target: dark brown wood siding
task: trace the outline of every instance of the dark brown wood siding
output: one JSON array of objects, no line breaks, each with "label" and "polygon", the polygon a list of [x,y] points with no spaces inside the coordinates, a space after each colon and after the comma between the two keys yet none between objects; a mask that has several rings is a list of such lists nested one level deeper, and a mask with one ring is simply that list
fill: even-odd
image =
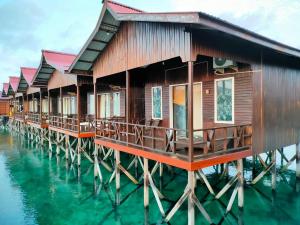
[{"label": "dark brown wood siding", "polygon": [[254,112],[255,123],[260,126],[261,132],[258,128],[254,129],[255,136],[262,135],[259,137],[263,140],[255,142],[254,151],[259,153],[261,152],[268,151],[298,143],[300,139],[300,122],[299,118],[300,112],[300,70],[281,66],[282,67],[269,64],[264,64],[261,78],[256,78],[257,88],[258,90],[261,85],[261,94],[254,99],[254,104],[257,108]]},{"label": "dark brown wood siding", "polygon": [[[245,72],[229,75],[216,76],[212,74],[207,75],[205,71],[200,69],[200,65],[195,65],[194,69],[195,73],[195,82],[202,82],[203,110],[203,127],[222,126],[225,124],[215,123],[214,120],[214,80],[219,78],[234,77],[235,101],[235,124],[239,124],[252,123],[252,101],[253,95],[252,78],[253,72]],[[158,86],[162,87],[163,120],[162,125],[165,126],[169,126],[169,120],[170,116],[169,107],[169,95],[170,91],[169,89],[171,84],[184,84],[187,76],[187,71],[185,67],[172,71],[170,76],[165,76],[165,71],[156,72],[149,76],[145,86],[145,116],[146,120],[150,120],[152,117],[152,87]],[[162,79],[163,77],[167,77],[169,79]]]},{"label": "dark brown wood siding", "polygon": [[0,115],[8,115],[9,113],[9,101],[7,100],[0,100]]},{"label": "dark brown wood siding", "polygon": [[185,32],[185,26],[181,24],[158,23],[136,22],[124,22],[117,33],[96,62],[93,68],[93,75],[94,79],[135,68],[141,67],[147,65],[180,56],[184,62],[190,58],[190,33]]}]

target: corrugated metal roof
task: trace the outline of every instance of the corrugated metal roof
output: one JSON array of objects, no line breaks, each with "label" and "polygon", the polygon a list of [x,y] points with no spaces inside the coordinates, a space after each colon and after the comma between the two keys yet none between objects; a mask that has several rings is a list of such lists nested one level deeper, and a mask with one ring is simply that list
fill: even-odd
[{"label": "corrugated metal roof", "polygon": [[7,95],[9,87],[9,83],[3,83],[3,94],[6,95]]},{"label": "corrugated metal roof", "polygon": [[76,57],[76,55],[72,54],[59,52],[55,51],[46,50],[42,50],[42,55],[40,65],[36,72],[32,82],[32,85],[36,87],[43,87],[47,86],[48,82],[48,81],[55,70],[57,70],[63,73],[67,70],[68,70],[73,61]]},{"label": "corrugated metal roof", "polygon": [[69,72],[92,74],[92,68],[94,63],[101,54],[103,50],[118,30],[119,26],[122,21],[138,21],[151,22],[174,23],[181,23],[193,26],[196,30],[198,28],[203,29],[203,27],[223,32],[230,35],[246,40],[264,47],[266,47],[276,51],[282,53],[297,57],[300,57],[300,50],[265,37],[258,34],[225,21],[213,16],[200,12],[178,12],[156,13],[147,13],[119,3],[111,1],[106,1],[103,6],[101,14],[94,30],[76,58],[70,67]]},{"label": "corrugated metal roof", "polygon": [[17,92],[20,92],[25,93],[29,85],[30,86],[32,83],[32,81],[36,73],[37,69],[35,68],[33,68],[21,67],[20,81],[18,87]]},{"label": "corrugated metal roof", "polygon": [[138,9],[136,9],[132,7],[130,7],[120,3],[112,1],[107,1],[107,6],[111,8],[111,9],[117,13],[140,13],[144,12]]},{"label": "corrugated metal roof", "polygon": [[20,79],[19,77],[15,76],[10,76],[9,79],[9,86],[7,94],[10,95],[11,95],[17,92],[18,87]]}]

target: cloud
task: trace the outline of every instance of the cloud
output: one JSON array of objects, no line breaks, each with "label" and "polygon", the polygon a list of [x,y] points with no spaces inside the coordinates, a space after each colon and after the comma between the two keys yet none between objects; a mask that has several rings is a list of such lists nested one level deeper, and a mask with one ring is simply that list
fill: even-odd
[{"label": "cloud", "polygon": [[38,67],[41,55],[41,49],[45,49],[69,52],[77,54],[92,31],[100,13],[101,5],[99,0],[63,0],[65,1],[57,0],[20,0],[16,1],[10,0],[0,0],[0,25],[1,29],[0,36],[0,69],[0,83],[8,81],[8,76],[19,75],[21,66]]},{"label": "cloud", "polygon": [[258,0],[254,1],[250,0],[228,0],[224,1],[216,0],[184,0],[186,1],[178,0],[170,0],[170,3],[175,11],[202,11],[230,22],[268,37],[292,46],[295,47],[300,48],[300,31],[298,22],[300,14],[300,1],[296,0]]}]

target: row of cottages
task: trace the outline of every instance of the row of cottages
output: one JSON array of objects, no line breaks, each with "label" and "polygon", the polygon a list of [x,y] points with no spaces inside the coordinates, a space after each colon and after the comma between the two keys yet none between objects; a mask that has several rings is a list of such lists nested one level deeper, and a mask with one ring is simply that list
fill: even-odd
[{"label": "row of cottages", "polygon": [[96,135],[95,143],[104,146],[164,162],[189,170],[193,170],[217,163],[223,163],[229,160],[236,160],[244,157],[298,143],[300,135],[300,123],[298,119],[300,92],[297,87],[300,83],[299,50],[274,41],[206,14],[196,12],[188,13],[148,13],[118,4],[108,0],[104,5],[98,22],[94,31],[70,67],[69,72],[93,76],[95,93]]},{"label": "row of cottages", "polygon": [[[188,185],[183,196],[194,194],[194,172],[209,166],[237,161],[237,171],[239,206],[243,206],[243,164],[242,159],[246,157],[272,151],[271,164],[265,168],[264,174],[271,168],[276,169],[275,165],[276,149],[298,143],[300,138],[299,102],[300,96],[300,51],[214,17],[199,12],[149,13],[111,1],[104,1],[100,17],[93,32],[78,55],[47,51],[42,51],[41,61],[38,69],[22,68],[20,79],[16,86],[17,78],[11,78],[8,89],[2,90],[9,95],[13,95],[13,114],[29,123],[32,139],[38,133],[41,141],[48,139],[50,152],[52,149],[52,143],[56,143],[56,153],[65,152],[67,158],[80,164],[80,156],[82,152],[95,166],[95,176],[102,177],[98,162],[105,148],[114,151],[116,188],[120,188],[120,169],[132,180],[136,180],[121,165],[120,152],[135,156],[135,160],[141,162],[142,157],[145,180],[145,206],[149,206],[148,181],[152,177],[148,172],[148,160],[153,160],[158,165],[166,164],[188,171]],[[192,195],[189,202],[189,224],[193,224],[193,204],[197,201]],[[95,146],[94,157],[87,151],[94,137]],[[300,178],[300,149],[298,144],[296,158],[299,166],[298,173]],[[165,219],[170,219],[171,213]]]}]

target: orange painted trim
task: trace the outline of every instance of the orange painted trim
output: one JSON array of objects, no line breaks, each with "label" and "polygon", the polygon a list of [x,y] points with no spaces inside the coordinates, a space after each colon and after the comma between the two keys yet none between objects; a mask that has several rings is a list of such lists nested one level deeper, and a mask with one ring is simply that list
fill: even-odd
[{"label": "orange painted trim", "polygon": [[191,163],[188,162],[177,158],[173,158],[169,156],[161,154],[143,150],[128,146],[118,144],[110,142],[97,139],[95,141],[96,145],[97,144],[114,149],[122,152],[126,152],[126,153],[142,157],[152,160],[156,161],[186,170],[190,170]]},{"label": "orange painted trim", "polygon": [[252,150],[246,150],[234,153],[225,154],[216,156],[209,157],[205,159],[201,159],[197,161],[193,162],[189,162],[185,160],[157,153],[136,148],[135,147],[127,146],[111,142],[103,140],[95,139],[95,144],[101,145],[110,148],[123,152],[133,155],[142,157],[159,162],[179,168],[184,169],[189,171],[193,171],[219,164],[227,163],[228,162],[247,157],[253,155]]},{"label": "orange painted trim", "polygon": [[82,133],[74,132],[58,128],[57,127],[49,126],[49,130],[61,133],[77,138],[86,138],[95,137],[95,133],[93,132],[88,132]]},{"label": "orange painted trim", "polygon": [[204,159],[199,160],[192,163],[191,168],[192,171],[197,170],[208,167],[220,164],[229,163],[227,162],[235,161],[239,159],[245,158],[253,155],[253,153],[251,149],[247,150],[245,150],[233,153],[226,154],[215,156],[214,156]]}]

